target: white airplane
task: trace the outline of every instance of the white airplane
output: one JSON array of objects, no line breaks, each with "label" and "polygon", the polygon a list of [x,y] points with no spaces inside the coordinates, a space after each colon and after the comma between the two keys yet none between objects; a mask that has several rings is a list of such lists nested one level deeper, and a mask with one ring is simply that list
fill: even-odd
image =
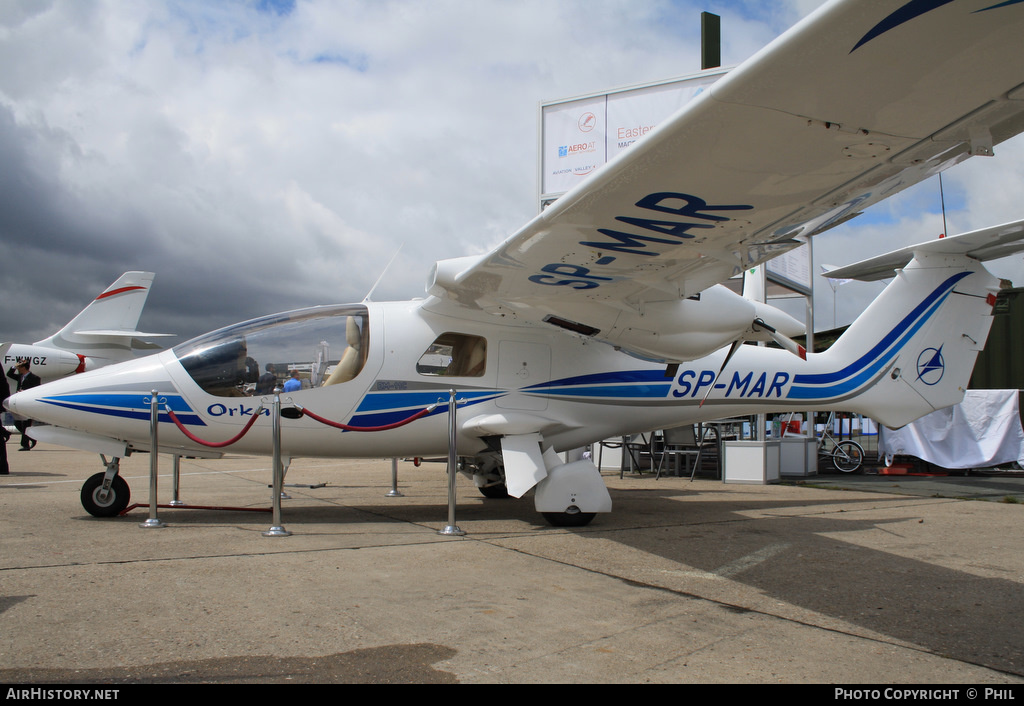
[{"label": "white airplane", "polygon": [[138,332],[136,327],[150,291],[155,274],[148,272],[126,272],[107,288],[72,320],[56,333],[31,345],[9,343],[0,345],[0,356],[5,371],[23,359],[29,361],[31,371],[45,382],[73,375],[132,358],[134,350],[143,350],[149,346],[133,339],[159,337],[169,335]]},{"label": "white airplane", "polygon": [[[612,506],[599,472],[588,459],[565,462],[557,455],[603,439],[729,416],[788,410],[851,410],[893,427],[959,401],[988,332],[998,282],[979,262],[1021,249],[1021,222],[916,246],[885,261],[894,280],[829,351],[804,354],[790,339],[792,320],[779,311],[736,295],[719,283],[849,218],[875,202],[972,155],[990,155],[994,145],[1024,130],[1023,4],[986,0],[842,0],[825,5],[569,192],[488,255],[437,262],[423,300],[316,307],[269,316],[216,331],[161,353],[60,381],[9,398],[9,409],[55,426],[36,429],[37,438],[97,452],[113,459],[82,488],[82,502],[92,515],[115,515],[128,505],[129,488],[118,474],[120,457],[150,447],[150,398],[157,391],[160,453],[221,453],[224,446],[240,453],[271,453],[271,395],[249,396],[250,366],[313,360],[315,350],[343,351],[333,372],[310,368],[313,386],[279,394],[284,410],[279,445],[285,461],[298,456],[381,457],[444,455],[448,450],[448,391],[457,391],[456,444],[461,469],[487,495],[534,493],[536,508],[555,524],[582,525]],[[737,343],[778,340],[783,349]]]}]

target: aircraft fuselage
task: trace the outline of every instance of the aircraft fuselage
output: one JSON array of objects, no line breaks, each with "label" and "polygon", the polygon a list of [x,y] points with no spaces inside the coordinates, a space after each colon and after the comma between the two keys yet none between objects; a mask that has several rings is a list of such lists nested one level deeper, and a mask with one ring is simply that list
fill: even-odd
[{"label": "aircraft fuselage", "polygon": [[[487,438],[537,433],[557,451],[577,448],[602,439],[725,417],[771,411],[851,409],[852,398],[884,377],[889,385],[898,382],[899,360],[917,360],[930,345],[907,346],[961,279],[935,277],[920,306],[887,330],[874,327],[883,342],[863,356],[811,354],[806,361],[781,349],[744,345],[722,369],[725,350],[675,367],[642,361],[583,337],[529,325],[519,325],[481,313],[458,317],[432,311],[420,301],[315,308],[268,317],[218,331],[162,353],[47,384],[31,399],[17,397],[17,411],[52,424],[148,447],[151,391],[158,392],[161,449],[203,449],[176,428],[168,410],[197,438],[216,443],[232,438],[257,414],[251,430],[229,448],[238,453],[269,453],[271,393],[258,389],[257,377],[269,363],[276,366],[277,385],[298,368],[303,388],[279,393],[283,408],[299,406],[321,418],[372,431],[341,431],[307,416],[282,419],[282,452],[288,456],[337,456],[342,457],[423,456],[447,453],[449,392],[454,389],[458,403],[458,454],[470,456],[487,449]],[[902,396],[887,392],[888,408],[898,415]],[[430,407],[428,414],[404,426],[391,427]]]}]

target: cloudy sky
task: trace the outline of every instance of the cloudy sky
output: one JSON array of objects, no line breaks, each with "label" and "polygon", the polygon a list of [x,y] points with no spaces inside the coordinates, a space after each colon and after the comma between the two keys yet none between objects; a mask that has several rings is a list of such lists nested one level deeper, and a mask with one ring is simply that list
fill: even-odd
[{"label": "cloudy sky", "polygon": [[[397,251],[398,255],[374,299],[418,297],[434,260],[486,252],[536,213],[539,102],[692,74],[699,70],[699,15],[703,9],[722,16],[724,66],[738,64],[821,3],[817,0],[330,0],[1,0],[0,23],[0,341],[31,342],[54,332],[125,270],[150,270],[158,273],[140,329],[179,334],[177,341],[247,318],[301,306],[362,300]],[[943,230],[937,182],[927,182],[875,208],[866,216],[815,240],[816,262],[837,265],[936,235]],[[1024,183],[1024,142],[1019,138],[998,148],[996,160],[972,159],[944,176],[949,234],[1024,217],[1019,185]],[[837,296],[837,324],[848,323],[880,286],[849,284]],[[833,290],[819,278],[818,328],[832,327]],[[998,275],[1024,281],[1019,258],[996,268]]]}]

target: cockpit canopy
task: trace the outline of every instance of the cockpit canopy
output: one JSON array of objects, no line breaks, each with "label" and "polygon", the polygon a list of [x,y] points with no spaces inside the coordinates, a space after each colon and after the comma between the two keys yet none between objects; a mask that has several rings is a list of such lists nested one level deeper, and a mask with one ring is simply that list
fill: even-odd
[{"label": "cockpit canopy", "polygon": [[174,348],[173,352],[194,381],[209,394],[227,397],[267,395],[286,384],[304,389],[339,384],[352,379],[361,371],[365,363],[369,344],[368,309],[361,305],[339,305],[305,309],[268,316],[224,328],[191,340]]}]

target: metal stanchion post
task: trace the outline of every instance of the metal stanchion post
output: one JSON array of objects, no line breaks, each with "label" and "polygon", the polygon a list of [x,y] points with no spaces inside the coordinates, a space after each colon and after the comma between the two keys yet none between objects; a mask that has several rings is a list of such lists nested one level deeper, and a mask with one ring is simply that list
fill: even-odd
[{"label": "metal stanchion post", "polygon": [[169,504],[173,507],[180,507],[186,504],[179,499],[180,481],[180,454],[173,454],[173,460],[172,483],[172,498]]},{"label": "metal stanchion post", "polygon": [[149,518],[140,524],[140,528],[158,528],[167,526],[157,518],[157,489],[158,467],[158,406],[157,391],[153,389],[150,401],[151,413],[151,429],[150,438],[151,442],[150,459],[150,485]]},{"label": "metal stanchion post", "polygon": [[438,532],[442,535],[461,536],[467,534],[455,524],[455,479],[457,472],[457,451],[456,447],[457,436],[456,410],[457,406],[455,389],[451,389],[450,393],[449,406],[449,445],[448,468],[448,526]]},{"label": "metal stanchion post", "polygon": [[262,535],[269,537],[290,536],[291,532],[286,530],[281,523],[281,497],[283,485],[283,469],[281,459],[281,412],[280,389],[275,387],[272,406],[272,436],[273,458],[272,472],[273,478],[272,482],[273,490],[273,525]]},{"label": "metal stanchion post", "polygon": [[386,497],[403,497],[403,494],[397,489],[397,476],[398,472],[397,470],[398,458],[392,458],[391,489],[386,495]]}]

